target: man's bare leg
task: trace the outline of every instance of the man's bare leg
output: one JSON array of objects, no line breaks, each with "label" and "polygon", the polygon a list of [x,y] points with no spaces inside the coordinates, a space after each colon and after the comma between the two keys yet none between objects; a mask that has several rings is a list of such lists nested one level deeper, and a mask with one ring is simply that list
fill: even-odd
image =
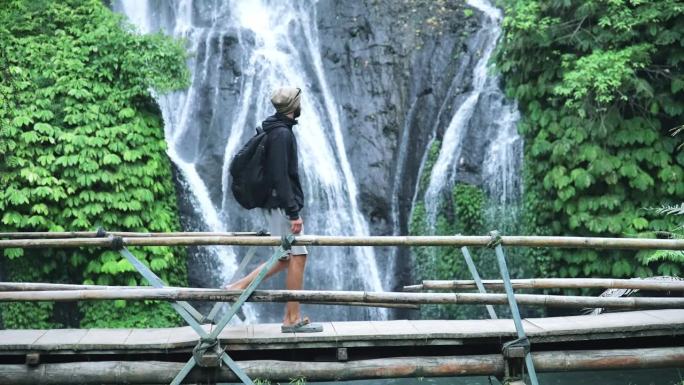
[{"label": "man's bare leg", "polygon": [[[229,290],[242,290],[246,289],[249,284],[255,279],[258,274],[264,267],[266,263],[263,263],[256,268],[246,276],[235,282],[224,286],[224,289]],[[268,271],[264,279],[266,279],[279,272],[287,268],[289,261],[287,260],[278,260],[276,264]]]},{"label": "man's bare leg", "polygon": [[[303,277],[307,254],[301,255],[294,255],[290,257],[286,281],[286,286],[287,290],[301,290],[303,286]],[[294,324],[301,320],[300,307],[299,302],[287,302],[285,310],[285,314],[283,324],[287,326]]]}]

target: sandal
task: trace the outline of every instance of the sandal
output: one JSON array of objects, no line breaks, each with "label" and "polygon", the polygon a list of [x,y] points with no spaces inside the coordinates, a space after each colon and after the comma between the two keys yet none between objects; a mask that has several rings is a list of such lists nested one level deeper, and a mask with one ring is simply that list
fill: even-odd
[{"label": "sandal", "polygon": [[322,332],[323,328],[321,324],[311,324],[307,316],[302,319],[297,323],[290,325],[281,325],[281,333],[303,333]]}]

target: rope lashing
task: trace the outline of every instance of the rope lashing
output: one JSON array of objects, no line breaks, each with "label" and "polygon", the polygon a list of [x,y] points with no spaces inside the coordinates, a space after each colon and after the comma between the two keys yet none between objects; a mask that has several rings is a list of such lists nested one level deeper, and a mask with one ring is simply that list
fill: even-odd
[{"label": "rope lashing", "polygon": [[[217,338],[211,338],[201,337],[197,345],[193,349],[193,357],[197,363],[201,366],[204,361],[203,358],[208,351],[213,351],[218,353],[221,349]],[[216,358],[217,362],[213,365],[209,366],[220,366],[220,355],[217,353]]]},{"label": "rope lashing", "polygon": [[530,343],[528,337],[523,337],[504,343],[502,347],[502,353],[506,356],[510,356],[509,351],[513,348],[522,348],[524,352],[524,356],[530,352]]},{"label": "rope lashing", "polygon": [[281,249],[284,251],[290,251],[292,247],[292,246],[296,241],[296,240],[293,234],[288,234],[290,235],[283,235],[281,238]]},{"label": "rope lashing", "polygon": [[490,237],[489,241],[486,245],[487,248],[493,249],[502,244],[502,238],[500,234],[497,230],[494,230],[489,233]]},{"label": "rope lashing", "polygon": [[98,227],[95,236],[98,238],[103,238],[107,236],[107,232],[104,228],[100,227]]},{"label": "rope lashing", "polygon": [[120,236],[112,236],[110,237],[111,241],[111,248],[116,251],[122,250],[125,246],[124,239]]}]

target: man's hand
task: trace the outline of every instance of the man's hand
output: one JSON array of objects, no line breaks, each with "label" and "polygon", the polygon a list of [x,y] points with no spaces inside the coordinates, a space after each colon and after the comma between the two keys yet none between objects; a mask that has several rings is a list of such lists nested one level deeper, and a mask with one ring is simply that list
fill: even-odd
[{"label": "man's hand", "polygon": [[292,234],[299,234],[302,230],[303,225],[303,221],[300,216],[300,218],[295,220],[290,220],[291,226],[291,230]]}]

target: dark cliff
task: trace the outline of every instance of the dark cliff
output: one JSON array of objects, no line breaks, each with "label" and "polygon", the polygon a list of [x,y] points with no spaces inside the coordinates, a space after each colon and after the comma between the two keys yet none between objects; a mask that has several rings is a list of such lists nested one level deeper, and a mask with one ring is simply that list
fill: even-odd
[{"label": "dark cliff", "polygon": [[[413,198],[421,161],[433,135],[448,124],[454,99],[467,90],[473,58],[467,47],[468,38],[477,28],[477,18],[459,1],[412,1],[402,2],[368,0],[364,1],[325,1],[318,3],[318,18],[322,57],[329,83],[338,103],[343,127],[346,131],[345,143],[360,191],[359,202],[374,234],[406,233]],[[396,199],[393,207],[392,196]]]}]

